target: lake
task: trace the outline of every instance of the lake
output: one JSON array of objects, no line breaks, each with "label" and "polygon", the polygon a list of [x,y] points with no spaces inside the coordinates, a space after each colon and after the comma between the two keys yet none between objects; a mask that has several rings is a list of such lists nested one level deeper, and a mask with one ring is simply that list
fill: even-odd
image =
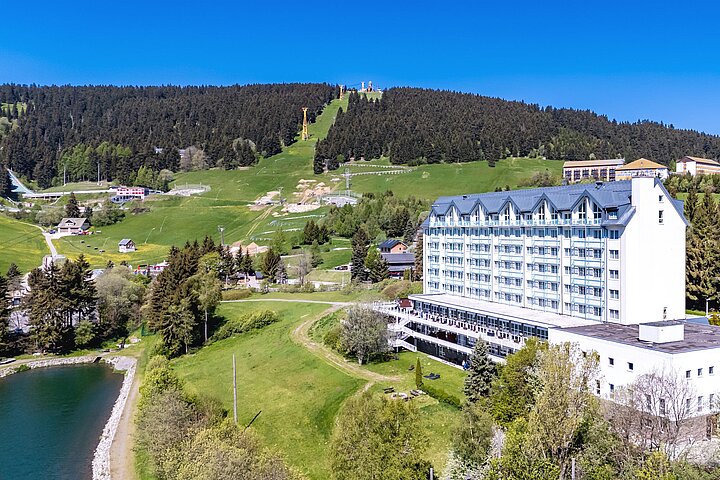
[{"label": "lake", "polygon": [[104,364],[84,364],[43,368],[19,373],[0,379],[0,480],[59,479],[66,480],[88,480],[92,478],[91,465],[95,449],[121,387],[123,377]]}]

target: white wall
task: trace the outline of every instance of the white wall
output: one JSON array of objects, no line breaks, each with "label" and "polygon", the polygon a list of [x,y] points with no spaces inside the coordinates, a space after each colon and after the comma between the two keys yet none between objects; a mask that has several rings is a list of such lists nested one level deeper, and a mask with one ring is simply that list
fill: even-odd
[{"label": "white wall", "polygon": [[[614,385],[615,389],[629,384],[642,375],[654,372],[674,372],[683,381],[687,370],[691,371],[689,382],[693,391],[691,405],[693,415],[708,414],[710,393],[714,395],[716,406],[720,398],[720,348],[675,354],[664,353],[653,350],[580,335],[554,328],[549,330],[549,341],[553,343],[571,342],[577,344],[582,351],[596,351],[600,355],[601,378],[601,397],[610,399],[610,384]],[[697,412],[697,396],[703,396],[703,411]],[[715,371],[713,375],[709,375],[709,369],[712,365]],[[609,365],[609,358],[614,358],[614,366]],[[629,370],[628,362],[633,363],[633,371]],[[702,368],[702,376],[697,375],[698,368]]]},{"label": "white wall", "polygon": [[[632,182],[632,204],[636,209],[635,214],[625,229],[620,239],[620,274],[622,287],[621,292],[621,323],[628,324],[642,323],[670,319],[685,318],[685,223],[673,205],[670,196],[654,178],[634,178]],[[663,211],[663,224],[659,223],[659,211]]]}]

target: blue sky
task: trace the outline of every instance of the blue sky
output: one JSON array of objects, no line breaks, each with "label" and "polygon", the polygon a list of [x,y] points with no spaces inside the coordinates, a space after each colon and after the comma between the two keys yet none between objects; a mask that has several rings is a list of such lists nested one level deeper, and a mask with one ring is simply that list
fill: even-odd
[{"label": "blue sky", "polygon": [[377,86],[415,86],[459,90],[548,105],[590,109],[620,120],[656,119],[680,127],[720,133],[720,7],[709,2],[668,2],[622,1],[408,2],[245,1],[171,2],[146,0],[53,2],[44,0],[32,2],[3,2],[4,27],[0,28],[0,82],[54,84],[223,84],[267,82],[318,81],[352,85],[371,78]]}]

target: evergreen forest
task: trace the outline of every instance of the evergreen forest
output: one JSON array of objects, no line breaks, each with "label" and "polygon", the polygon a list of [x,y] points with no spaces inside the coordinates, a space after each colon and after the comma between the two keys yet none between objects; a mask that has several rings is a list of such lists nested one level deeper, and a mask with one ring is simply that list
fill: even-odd
[{"label": "evergreen forest", "polygon": [[99,171],[102,179],[125,181],[141,167],[159,170],[197,170],[212,167],[234,168],[253,164],[259,156],[269,156],[280,152],[283,146],[293,142],[302,124],[302,107],[308,107],[308,119],[312,122],[326,104],[336,96],[335,87],[325,84],[303,84],[296,83],[221,87],[207,86],[163,86],[141,87],[89,86],[44,86],[0,85],[0,126],[0,164],[27,178],[35,180],[42,189],[65,178],[69,181],[96,180]]},{"label": "evergreen forest", "polygon": [[511,156],[520,157],[541,157],[564,160],[581,160],[597,158],[625,158],[629,161],[644,157],[666,165],[686,155],[714,158],[720,156],[720,137],[689,130],[676,129],[671,125],[645,120],[632,123],[618,122],[588,110],[547,107],[466,93],[412,88],[392,88],[384,92],[381,99],[369,99],[366,95],[350,94],[347,112],[340,112],[326,139],[318,143],[314,164],[315,173],[320,173],[325,169],[333,170],[346,159],[366,160],[387,156],[393,164],[451,163],[486,160],[492,165],[496,160]]}]

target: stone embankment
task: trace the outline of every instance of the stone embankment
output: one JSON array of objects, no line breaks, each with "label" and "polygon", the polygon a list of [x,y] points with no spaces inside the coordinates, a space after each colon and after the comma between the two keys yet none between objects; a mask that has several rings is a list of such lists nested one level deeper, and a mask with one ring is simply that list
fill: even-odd
[{"label": "stone embankment", "polygon": [[111,414],[104,428],[98,445],[95,451],[92,467],[93,475],[93,480],[111,480],[110,465],[110,453],[112,444],[115,436],[133,383],[136,367],[136,359],[128,357],[112,357],[104,360],[109,364],[113,365],[116,370],[125,371],[125,377]]},{"label": "stone embankment", "polygon": [[64,365],[68,365],[88,363],[93,363],[99,356],[81,356],[77,357],[57,358],[43,359],[20,364],[0,370],[0,378],[10,375],[27,368],[32,369]]},{"label": "stone embankment", "polygon": [[[110,480],[110,452],[112,443],[116,433],[133,383],[136,367],[136,359],[129,357],[103,357],[102,361],[112,366],[116,370],[125,372],[125,377],[110,416],[101,434],[99,443],[95,451],[92,464],[93,480]],[[93,363],[99,358],[97,355],[76,357],[43,359],[20,364],[0,370],[0,378],[28,369],[32,369],[64,365],[69,365],[89,363]]]}]

